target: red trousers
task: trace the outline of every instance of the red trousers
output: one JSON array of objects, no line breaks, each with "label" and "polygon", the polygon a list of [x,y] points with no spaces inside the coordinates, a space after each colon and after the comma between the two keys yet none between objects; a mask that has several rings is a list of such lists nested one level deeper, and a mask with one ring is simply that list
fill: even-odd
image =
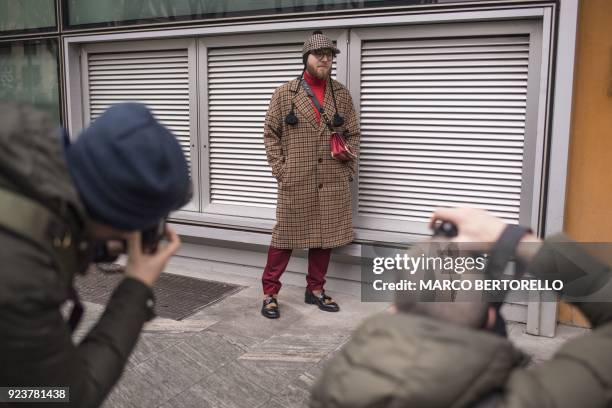
[{"label": "red trousers", "polygon": [[[270,246],[268,253],[267,263],[263,273],[262,280],[264,295],[273,295],[278,293],[281,287],[280,278],[286,268],[292,253],[292,249],[280,249]],[[308,253],[308,273],[306,278],[307,284],[308,291],[322,290],[325,283],[325,278],[331,255],[331,249],[311,248]]]}]

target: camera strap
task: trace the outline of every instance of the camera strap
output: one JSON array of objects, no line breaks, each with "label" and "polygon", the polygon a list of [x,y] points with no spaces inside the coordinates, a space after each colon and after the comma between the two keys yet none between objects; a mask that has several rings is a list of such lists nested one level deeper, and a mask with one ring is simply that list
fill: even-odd
[{"label": "camera strap", "polygon": [[[508,263],[514,258],[515,266],[515,279],[520,279],[523,275],[526,268],[526,264],[515,256],[517,247],[522,239],[525,235],[532,232],[531,229],[516,225],[507,225],[498,239],[493,245],[489,253],[489,260],[486,267],[485,276],[492,278],[502,276]],[[500,310],[504,302],[499,300],[491,302],[491,305],[494,309],[497,316],[492,331],[507,338],[505,320],[501,314]],[[505,298],[505,292],[502,297]]]},{"label": "camera strap", "polygon": [[514,258],[516,266],[516,278],[520,278],[523,274],[525,269],[525,263],[515,256],[516,248],[523,237],[527,234],[532,232],[532,230],[518,225],[507,225],[498,239],[491,249],[490,254],[489,261],[486,268],[486,274],[489,276],[497,276],[501,275],[512,258]]}]

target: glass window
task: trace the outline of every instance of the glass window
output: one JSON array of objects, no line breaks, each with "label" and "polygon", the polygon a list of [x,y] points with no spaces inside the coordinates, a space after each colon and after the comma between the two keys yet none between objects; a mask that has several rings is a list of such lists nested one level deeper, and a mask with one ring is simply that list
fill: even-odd
[{"label": "glass window", "polygon": [[338,0],[245,0],[228,1],[206,0],[63,0],[67,3],[68,25],[73,27],[78,26],[103,25],[110,26],[150,22],[175,21],[194,19],[217,18],[257,15],[336,10],[393,5],[427,4],[436,3],[438,0],[360,0],[356,1]]},{"label": "glass window", "polygon": [[49,112],[58,123],[60,122],[59,88],[58,65],[58,50],[57,41],[53,39],[22,42],[0,43],[0,100],[9,101],[21,101],[31,103]]},{"label": "glass window", "polygon": [[18,33],[26,31],[48,31],[51,29],[55,29],[56,25],[55,0],[0,0],[0,32],[4,35],[10,33]]}]

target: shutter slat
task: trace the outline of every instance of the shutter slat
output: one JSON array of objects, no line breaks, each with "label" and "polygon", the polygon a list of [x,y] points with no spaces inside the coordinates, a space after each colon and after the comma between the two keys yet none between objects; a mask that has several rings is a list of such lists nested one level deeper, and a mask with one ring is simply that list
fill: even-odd
[{"label": "shutter slat", "polygon": [[427,222],[433,210],[441,206],[470,206],[489,210],[511,222],[517,222],[520,208],[527,90],[527,71],[529,52],[529,37],[503,37],[495,38],[476,37],[468,39],[376,40],[362,41],[360,115],[362,136],[359,175],[358,214],[375,218]]},{"label": "shutter slat", "polygon": [[477,190],[494,191],[500,191],[516,193],[520,193],[520,183],[515,181],[500,180],[496,178],[489,179],[481,178],[450,177],[432,176],[428,176],[424,177],[415,175],[406,178],[395,175],[391,175],[387,174],[387,179],[373,178],[364,177],[360,178],[360,182],[364,184],[378,185],[383,186],[387,185],[396,186],[421,186],[430,187],[434,185],[447,188],[468,189],[472,188]]},{"label": "shutter slat", "polygon": [[[210,181],[210,196],[213,203],[244,206],[271,207],[276,206],[276,181],[272,176],[267,161],[263,139],[264,122],[270,99],[275,89],[284,83],[297,77],[302,70],[301,57],[301,43],[242,47],[209,48],[207,66],[208,106]],[[335,60],[331,74],[335,77]]]},{"label": "shutter slat", "polygon": [[393,210],[401,210],[419,205],[424,209],[428,207],[430,215],[438,207],[471,207],[514,213],[517,202],[510,202],[508,205],[503,202],[498,203],[475,199],[461,200],[457,197],[446,197],[442,196],[426,197],[418,196],[413,198],[407,203],[403,197],[377,197],[359,198],[367,207],[377,207],[385,210],[388,215]]},{"label": "shutter slat", "polygon": [[513,61],[528,59],[528,52],[510,52],[508,53],[467,53],[445,54],[415,54],[399,55],[395,53],[390,53],[390,55],[362,56],[362,64],[370,62],[386,62],[391,63],[411,61],[457,61],[470,60],[474,61],[481,60],[488,60],[493,59],[499,61],[501,66],[507,60]]}]

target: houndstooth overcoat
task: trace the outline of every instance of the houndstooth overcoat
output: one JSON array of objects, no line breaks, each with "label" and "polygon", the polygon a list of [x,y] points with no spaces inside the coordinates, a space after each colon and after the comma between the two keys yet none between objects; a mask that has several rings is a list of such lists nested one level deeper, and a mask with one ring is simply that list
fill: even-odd
[{"label": "houndstooth overcoat", "polygon": [[[357,160],[345,164],[331,157],[329,142],[331,132],[324,123],[323,117],[318,124],[311,100],[297,78],[279,87],[273,94],[265,120],[264,139],[268,162],[278,183],[278,191],[276,213],[276,224],[273,230],[271,246],[286,249],[311,248],[331,248],[344,245],[352,241],[353,235],[350,186],[357,168]],[[358,155],[360,132],[358,120],[348,89],[338,82],[332,79],[339,116],[344,117],[344,125],[334,130],[342,131],[352,150]],[[330,84],[327,83],[323,107],[331,120],[335,113]],[[291,110],[292,99],[295,107],[294,112],[299,122],[294,125],[285,124],[285,118]]]}]

